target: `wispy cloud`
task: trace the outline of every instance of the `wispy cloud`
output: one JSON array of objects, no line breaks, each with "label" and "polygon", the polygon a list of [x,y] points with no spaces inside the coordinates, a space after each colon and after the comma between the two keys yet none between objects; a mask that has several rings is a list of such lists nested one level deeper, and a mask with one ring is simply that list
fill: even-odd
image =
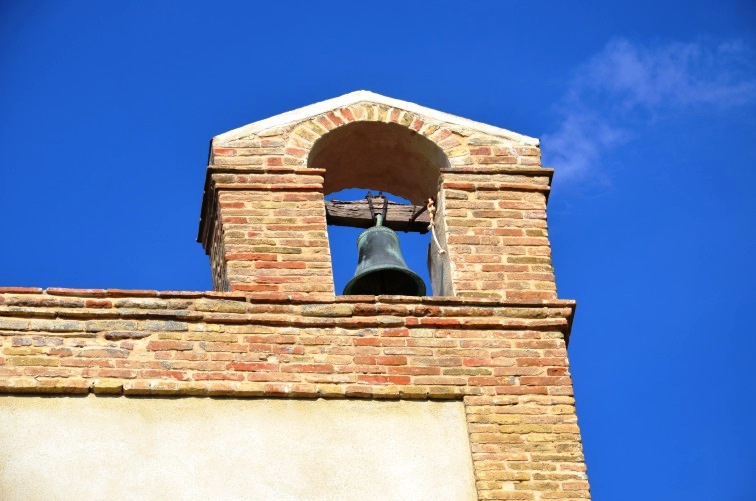
[{"label": "wispy cloud", "polygon": [[740,41],[713,43],[703,41],[688,43],[671,43],[653,46],[640,46],[622,38],[610,42],[597,54],[576,70],[558,107],[561,122],[555,130],[543,136],[542,141],[545,163],[559,167],[559,178],[563,181],[606,179],[600,164],[601,156],[617,145],[632,139],[631,130],[644,122],[702,107],[726,109],[756,102],[756,60],[752,49]]}]

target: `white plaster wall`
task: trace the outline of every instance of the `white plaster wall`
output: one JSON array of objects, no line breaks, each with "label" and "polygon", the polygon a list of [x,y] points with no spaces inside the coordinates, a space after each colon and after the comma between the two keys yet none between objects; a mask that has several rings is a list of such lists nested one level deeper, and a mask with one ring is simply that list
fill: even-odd
[{"label": "white plaster wall", "polygon": [[201,500],[463,500],[476,498],[464,407],[461,402],[431,402],[327,400],[160,398],[95,397],[83,397],[0,396],[0,500],[127,500],[146,499]]}]

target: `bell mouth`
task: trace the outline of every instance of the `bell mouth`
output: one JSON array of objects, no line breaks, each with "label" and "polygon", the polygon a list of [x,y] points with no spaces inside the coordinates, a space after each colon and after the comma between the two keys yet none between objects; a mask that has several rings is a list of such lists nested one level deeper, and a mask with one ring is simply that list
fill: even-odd
[{"label": "bell mouth", "polygon": [[389,295],[422,296],[426,295],[426,286],[421,277],[407,267],[402,255],[397,234],[392,229],[382,226],[382,217],[378,215],[376,221],[376,225],[362,232],[357,240],[358,254],[358,263],[356,273],[344,288],[343,295]]},{"label": "bell mouth", "polygon": [[426,295],[426,286],[420,276],[408,269],[379,266],[368,268],[352,278],[347,284],[342,295],[391,295],[422,296]]}]

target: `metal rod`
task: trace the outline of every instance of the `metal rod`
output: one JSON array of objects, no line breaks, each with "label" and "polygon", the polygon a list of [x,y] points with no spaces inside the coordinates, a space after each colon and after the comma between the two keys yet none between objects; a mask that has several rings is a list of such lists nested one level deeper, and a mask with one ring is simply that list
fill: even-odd
[{"label": "metal rod", "polygon": [[375,212],[372,201],[372,195],[370,191],[369,190],[366,196],[371,216],[371,220],[375,218]]}]

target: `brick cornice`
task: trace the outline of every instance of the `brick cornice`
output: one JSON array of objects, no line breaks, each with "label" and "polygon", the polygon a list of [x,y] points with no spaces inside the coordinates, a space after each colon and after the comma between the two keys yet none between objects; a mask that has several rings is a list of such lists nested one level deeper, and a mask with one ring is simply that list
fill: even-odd
[{"label": "brick cornice", "polygon": [[[0,340],[4,347],[0,375],[0,392],[72,393],[109,391],[128,394],[145,394],[332,397],[339,396],[394,398],[453,398],[481,394],[475,379],[467,380],[468,376],[494,374],[495,359],[465,360],[462,356],[455,361],[464,377],[443,377],[438,366],[420,367],[417,382],[411,372],[395,377],[383,370],[373,379],[358,370],[351,377],[356,384],[334,387],[308,383],[306,379],[291,382],[284,392],[274,379],[266,382],[197,380],[208,372],[171,368],[169,360],[183,357],[187,349],[203,360],[227,352],[228,364],[220,364],[215,373],[225,378],[247,376],[246,369],[274,370],[263,361],[244,362],[257,351],[273,349],[274,353],[303,353],[307,346],[329,345],[338,351],[348,346],[356,356],[371,356],[380,348],[424,346],[428,335],[447,346],[471,343],[471,356],[482,349],[493,350],[509,348],[512,355],[548,358],[547,350],[563,353],[575,302],[568,299],[530,302],[448,297],[358,296],[332,297],[310,297],[279,294],[254,294],[135,290],[66,289],[52,288],[42,292],[8,287],[0,296]],[[304,375],[324,368],[313,361],[302,366],[294,360],[275,365],[284,381],[300,369]],[[440,377],[428,385],[422,378],[427,371]],[[336,376],[343,372],[330,364],[325,371]],[[471,367],[481,367],[493,363],[492,368],[469,372]],[[247,353],[235,366],[231,358]],[[160,352],[171,355],[167,358],[157,356]]]},{"label": "brick cornice", "polygon": [[566,299],[508,300],[489,298],[446,296],[426,296],[422,297],[389,295],[362,295],[336,296],[325,294],[249,293],[234,291],[185,291],[133,289],[105,289],[49,287],[51,288],[0,286],[0,308],[6,299],[17,295],[46,297],[51,296],[77,297],[81,298],[102,297],[119,298],[123,297],[167,299],[185,298],[190,299],[203,298],[217,300],[230,300],[254,303],[280,303],[284,304],[333,303],[418,304],[426,304],[464,306],[501,306],[524,307],[540,306],[555,307],[574,307],[576,300]]},{"label": "brick cornice", "polygon": [[[487,298],[390,296],[344,296],[266,293],[170,291],[109,289],[83,289],[51,288],[47,289],[6,287],[6,292],[0,291],[0,317],[101,319],[108,318],[140,319],[145,318],[244,324],[285,325],[289,322],[318,325],[355,325],[354,321],[348,319],[370,316],[394,316],[393,323],[414,326],[431,325],[431,318],[458,319],[445,324],[459,328],[493,328],[526,327],[535,329],[557,327],[567,336],[569,331],[564,329],[575,308],[575,300],[500,300]],[[560,311],[560,323],[531,321],[517,322],[501,313],[520,309]],[[308,320],[298,321],[290,315],[300,315]],[[219,316],[212,312],[225,311],[229,315]]]}]

